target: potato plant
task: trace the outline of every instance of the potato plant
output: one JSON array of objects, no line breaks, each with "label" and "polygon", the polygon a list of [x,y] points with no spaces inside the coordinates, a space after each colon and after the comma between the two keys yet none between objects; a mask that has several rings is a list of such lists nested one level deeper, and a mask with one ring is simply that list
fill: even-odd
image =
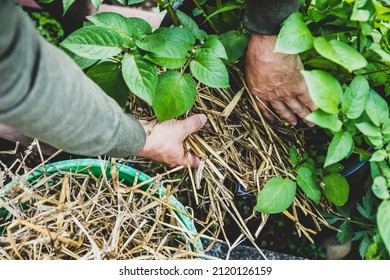
[{"label": "potato plant", "polygon": [[[301,10],[291,15],[282,25],[274,51],[300,56],[306,69],[302,72],[312,99],[319,108],[305,118],[320,127],[332,139],[326,144],[326,153],[322,156],[319,151],[300,153],[292,146],[290,153],[294,176],[274,178],[268,181],[259,193],[256,210],[266,213],[279,213],[291,207],[298,188],[316,204],[324,197],[334,204],[342,215],[328,217],[330,221],[343,220],[338,236],[340,241],[361,240],[360,251],[362,258],[387,258],[390,250],[390,124],[388,100],[390,93],[390,0],[301,0]],[[210,87],[223,88],[229,87],[229,77],[226,65],[238,63],[245,53],[249,33],[242,27],[241,19],[246,0],[220,1],[191,0],[195,7],[190,15],[172,8],[173,0],[158,0],[159,7],[167,10],[172,19],[173,26],[153,30],[147,22],[139,18],[126,18],[116,13],[102,13],[88,17],[84,27],[74,32],[60,44],[100,87],[117,101],[119,105],[124,106],[130,92],[143,100],[152,107],[158,120],[162,121],[181,116],[193,107],[197,94],[196,81]],[[352,154],[358,154],[362,161],[369,160],[372,178],[367,193],[356,207],[361,216],[351,219],[349,208],[340,208],[348,202],[350,187],[346,179],[339,173],[343,167],[341,161],[350,158]],[[125,6],[141,2],[143,0],[116,0]],[[63,0],[65,12],[76,0]],[[354,232],[351,226],[355,223],[362,226],[360,230]],[[198,21],[208,26],[207,32],[199,28]],[[91,0],[97,9],[103,0]],[[40,0],[48,3],[54,0]]]},{"label": "potato plant", "polygon": [[[319,108],[305,118],[324,129],[331,138],[324,161],[322,170],[315,169],[314,165],[293,155],[292,159],[297,165],[296,183],[310,199],[318,203],[322,192],[335,206],[343,206],[348,200],[350,188],[345,178],[336,173],[340,168],[340,162],[355,153],[360,155],[361,160],[369,160],[371,168],[372,182],[369,191],[373,193],[377,199],[367,194],[357,208],[367,229],[353,234],[350,221],[345,220],[338,238],[343,242],[349,239],[362,239],[360,253],[363,258],[386,258],[390,249],[390,197],[389,193],[390,183],[390,124],[388,98],[390,91],[390,24],[390,1],[364,0],[337,0],[323,1],[318,0],[305,3],[300,12],[292,15],[283,23],[274,52],[293,54],[300,54],[305,66],[305,71],[302,71],[311,97]],[[294,180],[284,178],[284,183],[291,190],[290,201],[293,194]],[[317,174],[323,174],[320,180],[324,187],[321,191],[318,187]],[[259,201],[268,199],[269,195],[260,193]],[[377,223],[377,230],[371,230],[370,225]],[[259,203],[259,210],[268,211]],[[369,149],[362,148],[362,144],[366,144]],[[273,184],[270,180],[267,184]]]}]

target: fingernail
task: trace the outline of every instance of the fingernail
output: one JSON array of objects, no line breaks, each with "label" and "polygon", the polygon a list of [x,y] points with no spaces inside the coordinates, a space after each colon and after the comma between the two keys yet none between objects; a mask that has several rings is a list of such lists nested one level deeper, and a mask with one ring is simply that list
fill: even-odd
[{"label": "fingernail", "polygon": [[203,126],[206,124],[207,120],[208,120],[206,115],[202,114],[201,113],[200,118],[202,125]]},{"label": "fingernail", "polygon": [[297,123],[294,121],[290,123],[292,126],[296,126]]}]

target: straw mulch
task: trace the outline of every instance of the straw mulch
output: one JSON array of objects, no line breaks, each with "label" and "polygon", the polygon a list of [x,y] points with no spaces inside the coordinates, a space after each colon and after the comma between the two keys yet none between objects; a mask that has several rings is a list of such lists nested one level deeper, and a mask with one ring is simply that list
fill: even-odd
[{"label": "straw mulch", "polygon": [[[254,97],[250,94],[240,70],[234,67],[230,69],[232,87],[228,89],[212,89],[198,83],[198,98],[194,108],[187,114],[204,113],[208,115],[208,123],[196,134],[190,136],[186,144],[202,161],[199,169],[193,171],[189,167],[178,176],[182,179],[179,187],[186,199],[186,203],[194,209],[199,228],[205,229],[206,235],[211,241],[224,240],[233,248],[244,240],[248,241],[258,249],[256,240],[261,239],[261,233],[270,215],[253,211],[249,216],[244,214],[237,206],[238,191],[243,191],[246,195],[255,197],[269,179],[276,176],[295,178],[291,171],[292,165],[289,156],[289,145],[293,146],[300,151],[304,150],[304,132],[287,125],[276,116],[278,122],[271,124],[264,120],[257,106]],[[297,195],[291,208],[283,212],[294,224],[299,236],[304,236],[313,242],[312,236],[321,230],[322,226],[331,227],[321,215],[319,211],[332,211],[331,205],[324,197],[317,206],[297,188]],[[139,113],[139,118],[151,121],[154,115],[146,109],[141,110],[135,100],[131,108]],[[235,240],[229,239],[229,232],[238,227],[242,234]],[[150,163],[145,163],[144,168],[158,173],[162,168]],[[248,224],[253,222],[257,223],[256,228],[249,228]],[[301,221],[303,217],[311,222],[306,224]],[[230,221],[227,225],[226,220],[233,220],[233,225]]]},{"label": "straw mulch", "polygon": [[[0,169],[1,185],[10,180],[19,182],[16,189],[0,200],[0,208],[4,206],[11,215],[0,217],[0,227],[6,230],[0,237],[0,258],[15,259],[178,259],[199,257],[200,251],[194,250],[194,240],[186,234],[187,230],[175,216],[173,207],[168,202],[153,195],[154,187],[145,192],[135,187],[128,193],[117,190],[129,187],[109,179],[61,172],[54,176],[46,176],[33,186],[25,183],[17,173],[32,172],[22,162],[28,157],[28,153],[11,167],[3,165]],[[186,146],[199,156],[202,166],[194,171],[189,167],[174,169],[142,159],[132,159],[140,170],[154,177],[155,185],[162,183],[168,189],[167,196],[174,195],[189,209],[200,236],[211,241],[207,252],[216,240],[226,241],[231,250],[243,241],[250,242],[265,257],[258,245],[262,237],[261,233],[269,218],[267,214],[256,212],[251,205],[247,214],[236,205],[239,189],[255,199],[257,194],[270,178],[277,176],[295,178],[291,171],[292,165],[289,158],[289,146],[292,145],[302,152],[304,148],[304,137],[302,131],[287,126],[280,120],[272,125],[265,121],[257,108],[255,100],[247,88],[241,73],[236,69],[232,69],[232,88],[221,90],[198,85],[198,98],[194,108],[187,114],[206,113],[209,120],[205,127],[187,139]],[[324,197],[317,206],[298,189],[292,207],[282,213],[295,224],[298,235],[310,239],[324,226],[329,226],[319,211],[332,211],[330,204]],[[152,110],[133,97],[128,109],[140,119],[149,121],[155,119]],[[229,233],[236,229],[241,233],[233,241]],[[21,205],[26,203],[30,206],[25,209]]]},{"label": "straw mulch", "polygon": [[199,256],[199,251],[194,240],[194,234],[188,231],[176,214],[174,206],[169,203],[169,197],[176,191],[167,183],[167,194],[163,197],[156,196],[157,186],[161,181],[161,176],[146,192],[140,189],[141,184],[135,180],[133,186],[128,186],[118,181],[105,177],[97,178],[91,174],[86,175],[60,171],[52,175],[46,175],[38,180],[35,184],[29,184],[23,177],[13,174],[7,166],[2,166],[1,183],[11,178],[14,182],[12,188],[0,195],[0,235],[0,259],[25,259],[29,260],[52,259],[137,259],[191,259]]}]

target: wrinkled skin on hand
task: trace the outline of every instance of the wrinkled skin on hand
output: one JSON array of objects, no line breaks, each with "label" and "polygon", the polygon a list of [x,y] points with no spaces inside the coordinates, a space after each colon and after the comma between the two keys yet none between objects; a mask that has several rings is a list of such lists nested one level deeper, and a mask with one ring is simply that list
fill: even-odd
[{"label": "wrinkled skin on hand", "polygon": [[314,126],[303,118],[317,108],[311,99],[308,92],[303,76],[300,71],[304,68],[298,55],[293,55],[277,53],[273,53],[277,37],[278,36],[251,34],[246,57],[246,63],[245,67],[247,83],[253,95],[257,97],[257,104],[264,117],[271,121],[274,121],[274,117],[267,108],[270,104],[275,112],[281,116],[286,121],[292,125],[297,125],[297,115],[304,120],[310,127]]},{"label": "wrinkled skin on hand", "polygon": [[207,117],[201,113],[190,117],[184,120],[169,120],[161,123],[149,122],[141,122],[146,132],[146,140],[145,145],[139,153],[137,153],[137,156],[148,158],[154,161],[166,164],[170,166],[186,166],[188,162],[191,167],[198,168],[200,161],[192,152],[188,152],[184,149],[183,142],[189,135],[197,131],[203,127],[207,121]]}]

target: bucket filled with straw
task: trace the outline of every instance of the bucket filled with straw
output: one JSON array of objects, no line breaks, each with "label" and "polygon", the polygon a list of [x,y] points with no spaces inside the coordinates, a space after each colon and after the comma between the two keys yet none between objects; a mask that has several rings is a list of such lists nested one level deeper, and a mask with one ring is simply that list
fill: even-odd
[{"label": "bucket filled with straw", "polygon": [[176,191],[162,179],[164,174],[152,178],[141,172],[122,163],[111,161],[84,159],[78,159],[43,165],[29,173],[27,177],[14,175],[11,182],[0,189],[0,259],[170,259],[188,259],[202,257],[202,246],[191,216],[186,209],[173,195]]}]

